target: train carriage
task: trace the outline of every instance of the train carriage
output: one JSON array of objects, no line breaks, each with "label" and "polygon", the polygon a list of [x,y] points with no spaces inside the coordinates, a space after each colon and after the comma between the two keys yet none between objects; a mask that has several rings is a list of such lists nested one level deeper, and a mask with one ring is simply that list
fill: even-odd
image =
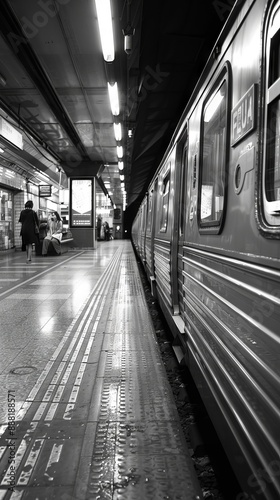
[{"label": "train carriage", "polygon": [[139,215],[143,209],[146,214],[143,240],[146,246],[141,255],[153,288],[174,335],[174,347],[179,357],[187,363],[241,485],[240,498],[274,500],[280,497],[280,405],[279,401],[280,383],[280,137],[280,2],[259,0],[237,2],[175,131],[171,142],[148,189],[148,193],[133,224],[132,238],[135,245]]}]

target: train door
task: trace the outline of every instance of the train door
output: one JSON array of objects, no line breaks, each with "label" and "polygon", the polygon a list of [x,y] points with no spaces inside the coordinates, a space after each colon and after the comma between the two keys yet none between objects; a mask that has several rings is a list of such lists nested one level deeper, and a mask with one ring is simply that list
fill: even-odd
[{"label": "train door", "polygon": [[154,279],[155,272],[154,251],[155,229],[156,223],[155,225],[156,218],[155,216],[157,212],[157,202],[158,182],[158,178],[156,178],[154,185],[154,187],[150,194],[152,206],[151,207],[151,243],[150,247],[151,257],[150,261],[151,263],[151,278]]},{"label": "train door", "polygon": [[176,144],[166,158],[159,173],[157,198],[158,202],[155,214],[155,228],[154,261],[157,290],[160,302],[168,311],[175,323],[179,322],[178,276],[178,248],[179,214],[179,205],[181,178],[181,152],[178,153],[178,148]]},{"label": "train door", "polygon": [[186,184],[188,160],[188,131],[186,130],[178,146],[178,167],[180,183],[178,193],[179,191],[178,230],[177,255],[177,268],[178,298],[178,306],[179,314],[183,316],[184,307],[183,300],[183,254],[184,236],[185,232],[184,230],[186,217],[187,205],[187,188]]},{"label": "train door", "polygon": [[146,260],[145,242],[146,228],[146,214],[147,202],[145,198],[143,205],[142,204],[141,223],[140,235],[141,241],[141,251],[142,259],[145,264]]}]

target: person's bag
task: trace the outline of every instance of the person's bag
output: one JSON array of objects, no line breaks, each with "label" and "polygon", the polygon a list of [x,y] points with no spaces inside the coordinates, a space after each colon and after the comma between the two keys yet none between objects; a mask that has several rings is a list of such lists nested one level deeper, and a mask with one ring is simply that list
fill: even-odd
[{"label": "person's bag", "polygon": [[53,233],[52,236],[52,240],[53,238],[59,241],[60,243],[62,239],[62,233]]},{"label": "person's bag", "polygon": [[33,211],[34,226],[35,234],[38,234],[39,236],[39,228],[35,218],[35,214]]}]

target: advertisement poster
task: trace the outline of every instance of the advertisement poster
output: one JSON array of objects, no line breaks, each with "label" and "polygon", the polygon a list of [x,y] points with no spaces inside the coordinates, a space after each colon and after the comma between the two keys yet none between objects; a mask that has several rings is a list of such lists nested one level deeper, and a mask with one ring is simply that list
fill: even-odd
[{"label": "advertisement poster", "polygon": [[209,185],[202,185],[201,196],[201,219],[205,219],[211,216],[212,212],[213,196],[213,186]]},{"label": "advertisement poster", "polygon": [[71,227],[92,227],[93,222],[92,217],[92,193],[93,187],[91,179],[72,179],[71,182]]}]

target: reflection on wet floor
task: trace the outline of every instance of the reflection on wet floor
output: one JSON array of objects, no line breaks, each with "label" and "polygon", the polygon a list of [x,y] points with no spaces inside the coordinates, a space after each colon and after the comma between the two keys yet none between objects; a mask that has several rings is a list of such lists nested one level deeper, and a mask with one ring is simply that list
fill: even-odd
[{"label": "reflection on wet floor", "polygon": [[98,245],[98,249],[67,253],[58,258],[34,258],[31,265],[24,264],[24,256],[17,253],[7,257],[0,256],[0,278],[7,270],[11,281],[0,281],[1,346],[0,369],[0,459],[0,500],[60,498],[64,499],[163,498],[165,494],[172,498],[191,499],[202,498],[180,425],[179,418],[161,359],[138,273],[135,257],[130,241],[112,241]]}]

